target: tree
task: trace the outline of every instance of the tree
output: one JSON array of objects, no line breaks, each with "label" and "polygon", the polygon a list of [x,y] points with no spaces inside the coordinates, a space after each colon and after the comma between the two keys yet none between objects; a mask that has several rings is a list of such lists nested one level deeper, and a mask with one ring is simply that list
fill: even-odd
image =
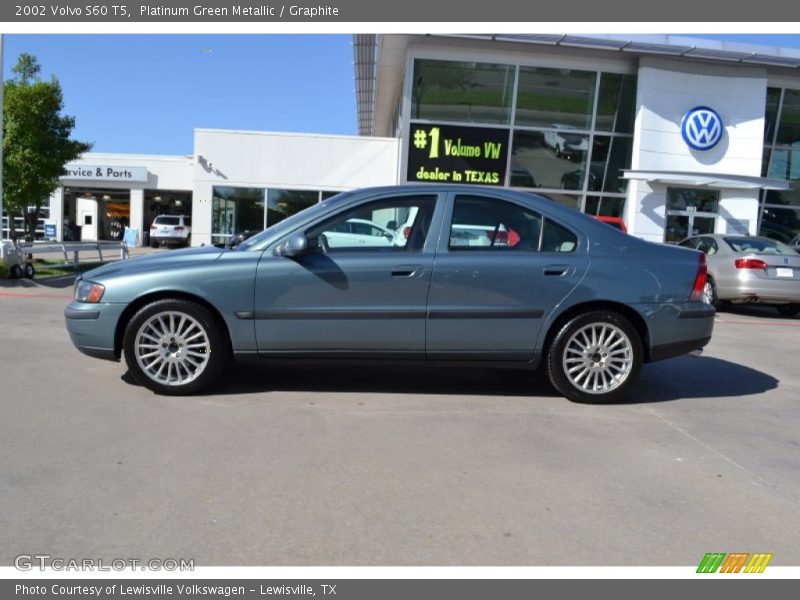
[{"label": "tree", "polygon": [[14,216],[25,215],[25,238],[32,241],[41,206],[59,185],[59,177],[65,174],[65,165],[91,149],[91,144],[70,139],[75,123],[75,117],[63,115],[63,97],[61,87],[54,75],[49,82],[41,80],[39,76],[41,68],[35,56],[23,52],[12,71],[16,76],[4,83],[3,109],[3,190],[4,204],[8,213],[11,239],[17,238]]}]

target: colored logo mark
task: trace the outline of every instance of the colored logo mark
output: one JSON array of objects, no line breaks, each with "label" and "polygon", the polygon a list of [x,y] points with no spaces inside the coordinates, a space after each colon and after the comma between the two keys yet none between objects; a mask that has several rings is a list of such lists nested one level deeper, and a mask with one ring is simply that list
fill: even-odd
[{"label": "colored logo mark", "polygon": [[723,129],[722,120],[718,113],[709,107],[699,106],[688,111],[684,116],[681,125],[682,136],[687,145],[694,150],[706,151],[716,146],[722,137]]},{"label": "colored logo mark", "polygon": [[695,572],[700,573],[763,573],[773,556],[773,553],[732,553],[728,554],[724,553],[706,553]]}]

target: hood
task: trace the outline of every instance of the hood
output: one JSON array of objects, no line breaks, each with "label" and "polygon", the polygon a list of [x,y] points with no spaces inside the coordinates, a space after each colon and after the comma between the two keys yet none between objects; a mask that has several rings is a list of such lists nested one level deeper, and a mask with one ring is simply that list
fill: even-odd
[{"label": "hood", "polygon": [[230,251],[213,246],[205,246],[201,247],[158,252],[144,256],[114,262],[86,272],[80,277],[83,279],[96,281],[118,276],[157,270],[179,268],[186,265],[216,260],[223,254]]}]

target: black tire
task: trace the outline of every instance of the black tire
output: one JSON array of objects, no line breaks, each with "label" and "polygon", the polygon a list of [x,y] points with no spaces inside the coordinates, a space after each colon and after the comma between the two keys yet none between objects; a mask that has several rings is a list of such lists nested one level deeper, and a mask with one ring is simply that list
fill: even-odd
[{"label": "black tire", "polygon": [[800,314],[800,304],[795,303],[791,304],[777,305],[776,308],[781,315],[787,317],[793,317]]},{"label": "black tire", "polygon": [[154,249],[157,248],[158,248],[158,243],[154,241],[151,241],[150,243],[150,247]]},{"label": "black tire", "polygon": [[19,279],[23,277],[23,270],[18,264],[14,264],[9,267],[9,277],[12,279]]},{"label": "black tire", "polygon": [[[616,401],[622,398],[638,374],[643,362],[643,346],[639,334],[627,318],[618,313],[607,311],[592,311],[572,318],[561,327],[551,343],[546,355],[547,373],[552,384],[560,393],[573,402],[598,404]],[[588,329],[606,330],[610,344],[605,345],[588,346],[578,339],[581,331]],[[572,361],[577,372],[570,376],[567,370],[566,361]],[[582,347],[583,356],[576,354],[576,344]],[[602,380],[602,387],[598,386],[598,380]],[[571,376],[578,380],[574,384]]]},{"label": "black tire", "polygon": [[723,305],[723,301],[720,300],[716,292],[716,289],[713,278],[709,277],[707,279],[706,288],[703,292],[708,295],[709,304],[719,311]]},{"label": "black tire", "polygon": [[[123,339],[123,346],[126,364],[131,373],[137,381],[155,393],[166,395],[189,395],[198,393],[216,381],[230,358],[230,346],[227,332],[210,311],[202,305],[184,299],[164,299],[155,301],[141,308],[127,324]],[[178,333],[169,333],[163,322],[161,328],[165,335],[157,334],[160,339],[152,341],[154,330],[150,328],[159,318],[163,319],[172,314],[176,320],[183,316],[193,328],[184,330],[183,337]],[[168,370],[165,378],[144,369],[159,360],[152,370],[164,364]],[[145,364],[151,359],[146,355],[152,352],[157,354],[150,365]],[[169,382],[173,367],[179,375]],[[194,359],[203,364],[192,372],[191,367],[195,366]],[[203,331],[204,337],[197,338],[195,332]],[[187,382],[180,383],[181,375],[186,375]],[[182,327],[176,323],[173,329],[178,332]],[[191,351],[183,346],[196,346]],[[201,358],[189,357],[191,353]],[[137,337],[139,341],[137,358]]]},{"label": "black tire", "polygon": [[35,272],[36,274],[35,267],[30,263],[26,263],[23,269],[23,273],[25,278],[32,279],[35,277]]}]

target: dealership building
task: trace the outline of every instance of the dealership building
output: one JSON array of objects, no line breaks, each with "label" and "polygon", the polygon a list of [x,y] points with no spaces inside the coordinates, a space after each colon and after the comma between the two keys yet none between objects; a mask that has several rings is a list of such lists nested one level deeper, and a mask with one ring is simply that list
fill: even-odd
[{"label": "dealership building", "polygon": [[223,242],[236,232],[259,230],[340,191],[366,186],[413,182],[447,182],[510,187],[540,195],[589,214],[621,217],[631,234],[656,242],[675,242],[692,233],[758,233],[786,241],[800,233],[800,159],[793,151],[800,141],[800,50],[664,36],[484,35],[357,35],[353,37],[358,137],[202,129],[195,130],[191,156],[156,156],[90,153],[69,166],[45,213],[59,238],[119,239],[125,226],[141,231],[139,243],[146,243],[151,221],[159,214],[191,215],[192,245]]}]

